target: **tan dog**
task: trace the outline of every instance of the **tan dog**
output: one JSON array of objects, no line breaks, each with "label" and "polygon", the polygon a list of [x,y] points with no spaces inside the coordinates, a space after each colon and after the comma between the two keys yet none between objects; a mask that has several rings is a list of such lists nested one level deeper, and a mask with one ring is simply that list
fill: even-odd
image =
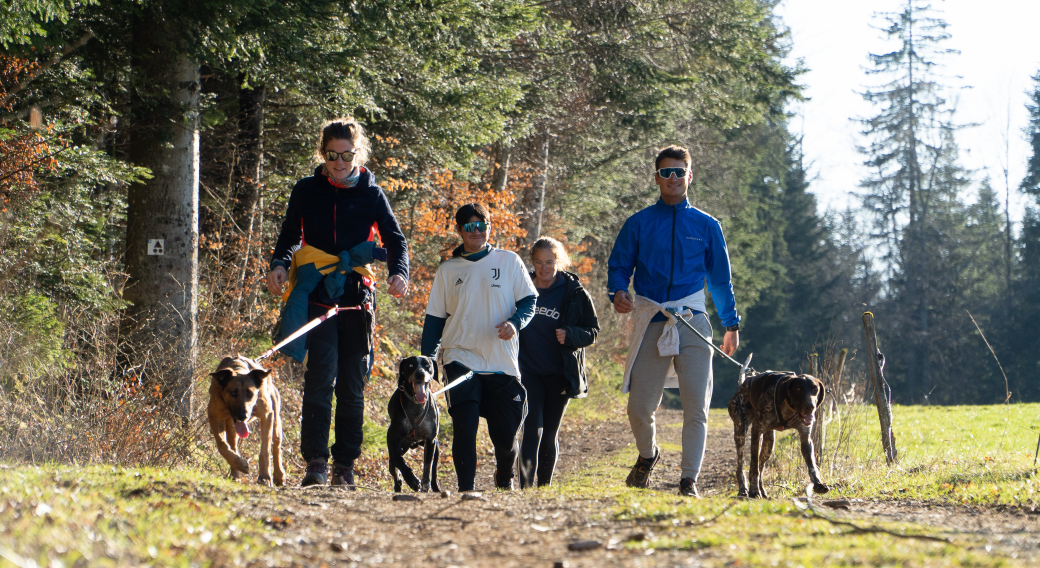
[{"label": "tan dog", "polygon": [[265,369],[251,359],[239,355],[235,357],[226,357],[211,375],[210,398],[208,413],[210,428],[216,440],[217,449],[231,466],[230,476],[236,479],[249,472],[249,463],[237,453],[237,438],[247,438],[250,432],[247,422],[254,416],[259,417],[261,432],[261,442],[257,483],[271,485],[271,462],[273,457],[274,485],[282,486],[285,474],[281,456],[282,427],[280,394],[274,383],[272,372]]}]

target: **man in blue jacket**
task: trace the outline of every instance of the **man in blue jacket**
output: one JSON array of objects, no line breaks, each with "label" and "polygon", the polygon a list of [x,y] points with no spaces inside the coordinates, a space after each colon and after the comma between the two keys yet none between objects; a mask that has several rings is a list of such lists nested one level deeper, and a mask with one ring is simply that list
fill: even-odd
[{"label": "man in blue jacket", "polygon": [[[679,494],[698,497],[696,486],[707,436],[707,416],[712,390],[711,348],[664,311],[675,307],[705,338],[713,335],[705,310],[705,280],[725,330],[722,350],[731,356],[739,345],[739,317],[736,313],[728,252],[719,221],[690,205],[686,198],[691,177],[691,157],[687,149],[673,145],[661,151],[655,161],[655,181],[660,189],[660,200],[627,219],[615,242],[608,263],[608,290],[617,313],[633,313],[634,325],[626,361],[623,392],[629,392],[628,415],[640,456],[625,482],[632,487],[648,488],[651,474],[661,455],[655,440],[655,412],[661,402],[664,388],[679,388],[684,415],[682,439],[682,469]],[[630,279],[634,284],[635,298],[627,291]]]}]

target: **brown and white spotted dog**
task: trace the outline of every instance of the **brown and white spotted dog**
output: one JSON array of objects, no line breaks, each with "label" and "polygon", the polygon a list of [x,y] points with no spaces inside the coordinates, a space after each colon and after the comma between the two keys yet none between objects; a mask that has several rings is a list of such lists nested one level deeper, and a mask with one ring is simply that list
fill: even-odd
[{"label": "brown and white spotted dog", "polygon": [[[820,479],[817,469],[810,432],[813,423],[815,410],[822,405],[825,397],[825,389],[822,381],[810,375],[785,372],[766,371],[742,382],[729,404],[728,410],[734,425],[737,460],[737,476],[740,496],[768,498],[762,483],[762,468],[771,455],[774,443],[774,431],[792,428],[798,431],[801,451],[816,493],[825,493],[830,490]],[[750,492],[743,468],[744,445],[749,426],[751,430],[750,466]]]}]

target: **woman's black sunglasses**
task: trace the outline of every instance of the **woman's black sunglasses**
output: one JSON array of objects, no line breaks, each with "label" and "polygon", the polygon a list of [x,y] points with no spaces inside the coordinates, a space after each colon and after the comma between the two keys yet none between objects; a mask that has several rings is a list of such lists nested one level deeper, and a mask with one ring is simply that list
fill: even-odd
[{"label": "woman's black sunglasses", "polygon": [[488,223],[481,221],[471,222],[462,225],[462,231],[470,233],[477,232],[485,232],[488,227]]},{"label": "woman's black sunglasses", "polygon": [[353,160],[356,153],[348,151],[346,152],[338,152],[327,150],[325,153],[325,157],[327,161],[334,162],[341,156],[345,162],[349,163]]},{"label": "woman's black sunglasses", "polygon": [[687,174],[687,168],[677,167],[670,167],[666,168],[662,168],[657,171],[658,175],[666,179],[670,177],[674,176],[678,178],[684,178]]}]

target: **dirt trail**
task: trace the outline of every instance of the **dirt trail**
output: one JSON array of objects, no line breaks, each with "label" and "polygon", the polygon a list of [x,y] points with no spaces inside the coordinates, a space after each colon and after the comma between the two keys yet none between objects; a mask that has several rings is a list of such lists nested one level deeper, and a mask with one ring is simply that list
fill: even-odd
[{"label": "dirt trail", "polygon": [[[391,501],[391,495],[381,491],[348,492],[326,488],[286,488],[242,505],[239,514],[271,523],[271,539],[280,544],[272,565],[340,566],[386,564],[413,566],[493,566],[497,568],[539,566],[656,566],[721,565],[727,561],[711,548],[694,551],[659,550],[651,554],[612,546],[634,534],[647,532],[646,525],[604,517],[601,512],[615,504],[610,500],[564,500],[520,492],[485,491],[478,500],[463,501],[455,492],[455,479],[449,463],[442,465],[442,487],[453,492],[449,498],[427,493],[414,502]],[[1040,538],[1036,514],[895,502],[854,502],[846,517],[864,525],[875,519],[923,523],[948,534],[969,534],[973,540],[985,541],[1007,556],[1040,559]],[[623,450],[633,441],[627,424],[618,420],[598,423],[568,424],[562,433],[558,480],[574,474],[583,465]],[[699,487],[703,496],[733,493],[734,453],[730,423],[715,417],[709,428],[709,439]],[[672,493],[678,489],[680,453],[666,450],[654,477],[652,489]],[[658,419],[660,441],[665,444],[680,445],[681,411],[662,409]],[[478,469],[477,488],[492,487],[489,456],[484,456]],[[588,551],[568,551],[568,543],[596,540],[604,546]],[[603,483],[623,483],[627,470],[619,467]]]}]

